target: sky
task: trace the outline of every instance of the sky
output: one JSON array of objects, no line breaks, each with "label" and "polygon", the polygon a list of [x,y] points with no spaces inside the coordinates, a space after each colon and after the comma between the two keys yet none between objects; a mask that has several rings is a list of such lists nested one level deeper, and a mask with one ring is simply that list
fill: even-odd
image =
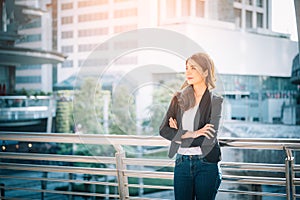
[{"label": "sky", "polygon": [[276,32],[279,32],[291,34],[291,39],[295,41],[298,41],[297,30],[295,12],[294,4],[294,0],[272,0],[272,30]]}]

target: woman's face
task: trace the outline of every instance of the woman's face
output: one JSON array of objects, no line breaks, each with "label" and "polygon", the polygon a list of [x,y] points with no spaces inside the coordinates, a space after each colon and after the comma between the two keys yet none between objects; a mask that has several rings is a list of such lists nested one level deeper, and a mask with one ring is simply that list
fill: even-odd
[{"label": "woman's face", "polygon": [[185,73],[187,82],[192,85],[198,84],[205,83],[205,79],[207,75],[207,69],[204,73],[201,67],[197,67],[195,66],[196,64],[193,60],[189,59],[186,65],[186,69]]}]

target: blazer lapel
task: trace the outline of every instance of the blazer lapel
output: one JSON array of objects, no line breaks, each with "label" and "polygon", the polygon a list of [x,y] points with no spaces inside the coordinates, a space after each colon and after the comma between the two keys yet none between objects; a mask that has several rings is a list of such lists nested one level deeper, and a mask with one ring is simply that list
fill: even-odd
[{"label": "blazer lapel", "polygon": [[[207,88],[199,104],[198,109],[195,116],[194,121],[194,131],[199,129],[203,127],[206,124],[210,117],[210,111],[209,113],[207,109],[211,109],[209,107],[211,100],[210,93],[211,93]],[[201,110],[202,112],[199,111]]]}]

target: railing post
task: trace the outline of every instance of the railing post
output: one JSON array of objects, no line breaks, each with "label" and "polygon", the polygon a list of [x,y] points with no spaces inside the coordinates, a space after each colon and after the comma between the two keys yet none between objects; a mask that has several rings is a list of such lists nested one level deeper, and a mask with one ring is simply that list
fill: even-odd
[{"label": "railing post", "polygon": [[[41,182],[41,188],[42,190],[46,190],[47,188],[47,181],[43,180]],[[43,172],[42,174],[42,178],[47,178],[48,176],[48,172]],[[43,192],[41,192],[41,200],[44,200],[45,198],[45,193]]]},{"label": "railing post", "polygon": [[[73,184],[71,181],[68,186],[68,191],[72,191],[71,192],[73,191]],[[73,174],[72,173],[68,173],[68,176],[69,180],[73,180]],[[73,195],[71,194],[69,194],[68,198],[69,200],[73,200]]]},{"label": "railing post", "polygon": [[116,159],[116,168],[117,172],[118,184],[119,195],[121,200],[129,199],[129,195],[128,180],[124,173],[124,170],[126,170],[126,166],[123,159],[126,157],[125,152],[121,146],[119,145],[114,145],[114,146],[117,151],[115,155]]},{"label": "railing post", "polygon": [[284,148],[286,153],[285,165],[286,175],[286,199],[289,200],[295,200],[295,190],[294,179],[295,175],[294,170],[294,158],[292,154],[292,150],[287,148]]},{"label": "railing post", "polygon": [[5,184],[1,183],[0,184],[0,200],[5,199]]}]

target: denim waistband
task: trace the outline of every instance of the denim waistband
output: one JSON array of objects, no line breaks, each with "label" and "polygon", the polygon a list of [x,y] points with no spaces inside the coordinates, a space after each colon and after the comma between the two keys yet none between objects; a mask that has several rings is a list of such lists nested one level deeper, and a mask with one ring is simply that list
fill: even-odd
[{"label": "denim waistband", "polygon": [[177,160],[178,158],[184,160],[203,160],[204,156],[202,155],[187,155],[177,154],[176,157]]}]

